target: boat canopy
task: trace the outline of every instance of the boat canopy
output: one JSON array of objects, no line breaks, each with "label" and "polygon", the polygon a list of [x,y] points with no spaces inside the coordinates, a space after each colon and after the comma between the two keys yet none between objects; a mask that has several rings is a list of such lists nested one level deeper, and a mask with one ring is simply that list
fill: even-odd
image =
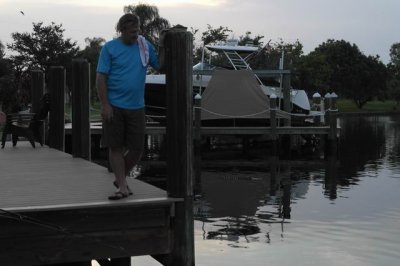
[{"label": "boat canopy", "polygon": [[248,70],[215,70],[214,74],[210,80],[207,87],[202,96],[202,120],[221,119],[244,118],[269,118],[270,114],[269,109],[269,97],[263,93],[257,80],[252,72]]},{"label": "boat canopy", "polygon": [[254,46],[248,46],[230,45],[206,45],[206,48],[210,50],[211,51],[217,51],[215,52],[222,51],[235,51],[239,53],[244,52],[251,53],[255,52],[259,50],[259,48]]}]

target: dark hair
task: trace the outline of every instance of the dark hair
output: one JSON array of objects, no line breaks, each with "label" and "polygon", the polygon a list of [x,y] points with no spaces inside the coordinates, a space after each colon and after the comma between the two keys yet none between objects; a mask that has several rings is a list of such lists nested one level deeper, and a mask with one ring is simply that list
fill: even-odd
[{"label": "dark hair", "polygon": [[121,32],[126,29],[126,28],[129,24],[138,25],[139,27],[140,23],[140,18],[135,14],[129,13],[122,15],[118,22],[116,28],[117,32]]}]

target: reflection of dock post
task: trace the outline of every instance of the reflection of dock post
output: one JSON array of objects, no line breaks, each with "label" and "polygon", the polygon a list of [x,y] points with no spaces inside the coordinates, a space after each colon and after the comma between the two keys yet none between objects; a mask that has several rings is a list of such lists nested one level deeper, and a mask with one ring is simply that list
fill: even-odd
[{"label": "reflection of dock post", "polygon": [[283,190],[282,201],[282,210],[281,214],[284,219],[290,219],[291,217],[291,209],[290,205],[291,201],[291,181],[290,176],[289,178],[283,179],[281,180]]},{"label": "reflection of dock post", "polygon": [[[31,97],[32,107],[33,113],[37,114],[39,111],[41,106],[41,100],[44,94],[45,83],[45,79],[44,74],[41,70],[35,70],[31,71],[31,77],[32,81],[31,86],[32,99]],[[45,137],[45,122],[39,129],[41,137],[40,143],[44,143]]]},{"label": "reflection of dock post", "polygon": [[272,149],[271,156],[277,156],[278,152],[277,151],[277,144],[278,140],[277,127],[277,121],[276,117],[277,107],[277,97],[275,94],[271,94],[270,97],[270,121],[271,133],[272,145]]},{"label": "reflection of dock post", "polygon": [[328,162],[326,165],[325,174],[325,195],[329,195],[329,199],[333,200],[337,198],[337,177],[338,179],[337,170],[337,157],[332,154],[331,154],[327,156]]},{"label": "reflection of dock post", "polygon": [[195,192],[199,191],[201,184],[201,95],[197,93],[194,99],[194,119],[195,117],[194,126],[195,124],[194,133],[194,163],[195,185]]},{"label": "reflection of dock post", "polygon": [[271,134],[272,144],[270,152],[270,194],[271,196],[275,196],[278,188],[277,185],[279,185],[279,180],[277,180],[277,169],[279,160],[278,153],[278,140],[279,138],[277,132],[277,121],[276,117],[277,107],[277,97],[275,94],[271,94],[270,97],[270,120]]},{"label": "reflection of dock post", "polygon": [[169,197],[181,198],[185,201],[175,203],[175,216],[173,221],[172,238],[172,250],[167,259],[164,265],[185,266],[194,265],[194,231],[193,210],[192,149],[193,144],[192,133],[193,129],[192,104],[193,99],[192,92],[192,58],[193,36],[187,29],[181,26],[177,26],[167,31],[164,41],[165,53],[166,86],[167,92],[167,124],[166,131],[167,153],[167,189]]},{"label": "reflection of dock post", "polygon": [[[290,81],[290,74],[285,74],[284,73],[282,82],[283,94],[283,110],[288,114],[292,113],[291,112],[291,102]],[[283,135],[282,138],[281,144],[286,157],[289,158],[291,157],[292,143],[292,136],[290,135]],[[291,125],[291,117],[290,115],[288,119],[284,119],[284,126],[286,127],[290,127]]]},{"label": "reflection of dock post", "polygon": [[277,155],[273,155],[273,153],[270,157],[270,196],[276,196],[276,191],[279,190],[279,184],[280,182],[278,172],[279,157]]},{"label": "reflection of dock post", "polygon": [[66,77],[66,73],[64,67],[60,66],[53,66],[55,67],[50,67],[49,71],[48,84],[50,96],[50,106],[49,129],[49,147],[62,151],[66,150],[65,149],[65,114],[64,101],[65,95]]}]

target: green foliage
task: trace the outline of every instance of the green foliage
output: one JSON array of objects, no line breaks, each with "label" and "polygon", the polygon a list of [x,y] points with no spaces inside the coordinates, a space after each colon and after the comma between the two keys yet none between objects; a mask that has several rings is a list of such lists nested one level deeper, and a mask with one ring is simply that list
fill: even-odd
[{"label": "green foliage", "polygon": [[154,5],[151,5],[140,3],[136,5],[129,5],[124,7],[124,13],[132,13],[138,15],[141,23],[140,28],[141,34],[152,43],[156,46],[158,45],[159,36],[162,30],[170,27],[170,23],[167,19],[160,17],[158,8]]},{"label": "green foliage", "polygon": [[84,49],[78,52],[78,57],[81,57],[87,60],[90,64],[90,69],[91,91],[91,96],[92,100],[96,98],[97,94],[96,89],[96,70],[98,62],[99,55],[102,47],[105,42],[105,39],[99,37],[95,37],[93,38],[85,38],[86,46]]},{"label": "green foliage", "polygon": [[43,70],[47,79],[50,66],[64,66],[67,70],[67,84],[70,84],[70,75],[68,74],[70,71],[72,58],[76,56],[78,49],[76,46],[76,42],[72,42],[70,38],[64,39],[63,35],[64,31],[61,24],[58,25],[53,22],[49,25],[45,26],[43,22],[33,23],[33,33],[20,33],[16,32],[12,33],[13,43],[6,45],[10,50],[14,52],[10,57],[14,71],[14,76],[13,85],[20,94],[30,95],[30,71],[34,69]]},{"label": "green foliage", "polygon": [[388,112],[399,111],[399,107],[397,103],[395,101],[391,100],[382,101],[374,100],[368,102],[364,105],[362,109],[360,109],[352,99],[343,99],[339,98],[337,103],[338,109],[341,113],[363,112],[367,113],[368,112]]},{"label": "green foliage", "polygon": [[239,39],[239,45],[243,45],[243,46],[247,45],[261,47],[263,43],[263,42],[260,41],[264,38],[264,36],[258,35],[253,38],[251,35],[253,34],[249,31],[247,31],[244,36],[240,36]]},{"label": "green foliage", "polygon": [[387,73],[385,65],[381,62],[377,56],[365,56],[355,44],[351,44],[343,40],[338,41],[330,39],[320,45],[312,52],[309,55],[302,57],[297,68],[300,77],[301,87],[307,88],[324,93],[330,91],[351,99],[356,103],[359,108],[362,108],[366,103],[374,98],[384,98],[386,90]]},{"label": "green foliage", "polygon": [[[232,32],[231,30],[226,27],[221,26],[217,28],[213,28],[211,25],[207,24],[207,29],[206,31],[202,33],[201,40],[204,46],[210,44],[215,44],[219,42],[224,42],[226,41],[228,36],[228,32]],[[226,59],[224,56],[218,55],[216,55],[212,57],[213,63],[212,61],[213,64],[222,66],[227,64]],[[202,58],[203,48],[203,46],[196,48],[194,52],[194,64],[201,62]],[[204,51],[205,55],[204,56],[206,61],[211,59],[211,52],[207,50]],[[195,30],[194,33],[197,33],[197,30]]]},{"label": "green foliage", "polygon": [[78,50],[76,46],[76,42],[72,42],[71,39],[64,39],[63,34],[65,30],[63,29],[61,23],[59,26],[53,22],[49,25],[45,26],[43,22],[33,23],[33,33],[20,33],[16,32],[12,33],[13,43],[7,46],[8,48],[16,53],[10,57],[17,72],[22,72],[34,69],[39,69],[47,73],[50,66],[62,66],[66,67],[70,63],[71,59],[75,56]]},{"label": "green foliage", "polygon": [[5,54],[4,50],[5,48],[2,42],[0,40],[0,59],[3,59]]},{"label": "green foliage", "polygon": [[0,40],[0,105],[3,111],[9,112],[11,106],[15,105],[16,93],[16,88],[13,84],[13,73],[11,64],[10,60],[6,59],[4,50],[5,48]]},{"label": "green foliage", "polygon": [[201,39],[204,45],[213,44],[217,43],[218,42],[225,42],[228,36],[227,32],[232,32],[232,30],[231,30],[226,27],[221,26],[218,28],[214,28],[209,24],[207,24],[207,29],[206,31],[202,33],[202,35]]},{"label": "green foliage", "polygon": [[297,72],[298,81],[301,88],[306,88],[309,94],[316,92],[319,92],[322,96],[329,92],[330,86],[328,81],[332,75],[332,70],[326,59],[326,56],[322,54],[312,53],[307,56],[301,57],[299,62],[297,66],[298,71]]},{"label": "green foliage", "polygon": [[390,56],[391,60],[387,67],[389,75],[388,86],[389,93],[388,91],[388,93],[390,97],[397,101],[398,105],[400,102],[400,43],[394,43],[391,47],[390,52]]},{"label": "green foliage", "polygon": [[396,66],[399,66],[400,68],[400,43],[395,43],[391,46],[390,51],[390,63]]},{"label": "green foliage", "polygon": [[284,56],[284,62],[283,69],[294,70],[298,62],[300,57],[303,53],[303,46],[298,40],[293,43],[285,42],[281,39],[277,42],[273,43],[272,44],[270,40],[265,47],[259,52],[257,56],[253,58],[250,62],[251,67],[254,69],[278,69],[280,65],[280,59],[282,56],[282,51]]}]

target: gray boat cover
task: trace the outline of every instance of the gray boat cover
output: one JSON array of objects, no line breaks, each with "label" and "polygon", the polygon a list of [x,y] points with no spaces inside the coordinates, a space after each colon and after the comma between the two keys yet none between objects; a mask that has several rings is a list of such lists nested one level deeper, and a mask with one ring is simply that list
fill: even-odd
[{"label": "gray boat cover", "polygon": [[260,85],[253,73],[247,70],[215,70],[212,77],[209,82],[202,96],[202,120],[218,119],[241,118],[257,119],[264,118],[266,119],[270,117],[269,106],[270,106],[268,96],[264,94],[260,87]]}]

